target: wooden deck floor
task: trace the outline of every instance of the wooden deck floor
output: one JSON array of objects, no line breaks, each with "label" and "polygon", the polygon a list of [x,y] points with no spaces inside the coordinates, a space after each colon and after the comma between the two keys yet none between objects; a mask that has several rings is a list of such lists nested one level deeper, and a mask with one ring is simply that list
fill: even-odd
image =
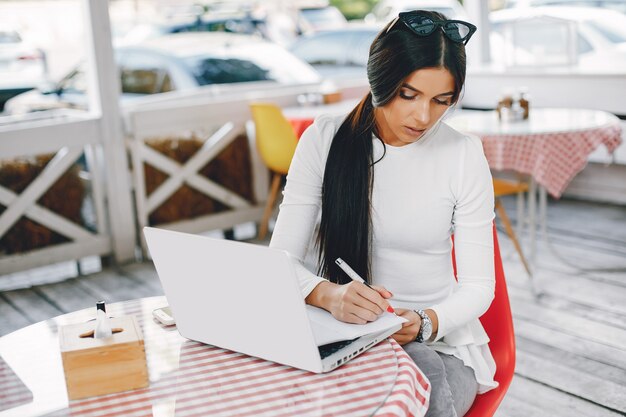
[{"label": "wooden deck floor", "polygon": [[[516,375],[508,394],[496,416],[503,417],[566,417],[577,416],[600,417],[626,416],[626,208],[571,200],[549,202],[549,233],[555,249],[568,261],[589,270],[582,271],[567,266],[541,242],[539,246],[535,275],[536,284],[545,294],[539,301],[533,297],[524,271],[510,242],[501,231],[500,238],[515,323],[517,342],[517,358]],[[0,293],[0,335],[50,317],[94,305],[96,299],[104,299],[111,302],[163,294],[152,264],[144,263],[109,269],[93,274],[60,282]],[[506,205],[511,217],[515,218],[515,203],[507,199]],[[521,239],[527,243],[527,235]]]}]

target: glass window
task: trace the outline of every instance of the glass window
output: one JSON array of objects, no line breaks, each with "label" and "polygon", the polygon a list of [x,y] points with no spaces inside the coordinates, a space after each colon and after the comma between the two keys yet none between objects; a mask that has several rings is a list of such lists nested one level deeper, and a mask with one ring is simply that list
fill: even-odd
[{"label": "glass window", "polygon": [[195,32],[200,31],[200,27],[193,25],[181,25],[183,26],[178,26],[170,28],[167,33],[176,33]]},{"label": "glass window", "polygon": [[579,55],[593,51],[593,47],[592,46],[584,37],[579,34],[578,33],[577,42],[577,51]]},{"label": "glass window", "polygon": [[121,85],[123,93],[138,94],[152,94],[166,92],[172,90],[171,80],[167,72],[162,69],[155,68],[141,69],[122,68],[120,69],[121,73]]},{"label": "glass window", "polygon": [[157,57],[149,54],[138,52],[128,51],[121,54],[118,60],[120,68],[122,93],[135,94],[153,94],[171,91],[174,87],[167,67],[167,63]]},{"label": "glass window", "polygon": [[264,21],[246,17],[240,18],[232,18],[221,20],[212,20],[203,22],[195,31],[223,32],[234,33],[257,34],[263,37],[266,29]]},{"label": "glass window", "polygon": [[349,48],[349,44],[351,36],[350,32],[335,32],[317,35],[298,44],[292,51],[296,56],[312,65],[344,65]]},{"label": "glass window", "polygon": [[275,81],[285,84],[294,83],[312,83],[320,81],[320,76],[313,68],[278,45],[265,42],[253,42],[251,43],[229,46],[221,50],[216,50],[213,55],[188,58],[184,62],[200,85],[241,82],[262,81],[266,80]]},{"label": "glass window", "polygon": [[612,43],[621,43],[626,42],[626,16],[622,19],[618,18],[617,14],[614,20],[602,20],[602,21],[593,19],[587,20],[586,23],[598,32],[605,38]]},{"label": "glass window", "polygon": [[216,84],[270,80],[268,75],[268,71],[249,61],[241,59],[231,58],[206,58],[199,61],[193,70],[194,75],[200,85]]},{"label": "glass window", "polygon": [[207,22],[203,24],[203,29],[206,31],[215,31],[226,32],[228,31],[227,26],[228,21],[216,21],[212,22]]}]

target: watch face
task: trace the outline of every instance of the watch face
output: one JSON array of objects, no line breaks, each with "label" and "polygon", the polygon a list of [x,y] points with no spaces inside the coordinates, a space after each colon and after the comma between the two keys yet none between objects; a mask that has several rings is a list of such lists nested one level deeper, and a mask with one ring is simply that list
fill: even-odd
[{"label": "watch face", "polygon": [[423,340],[429,340],[432,334],[432,326],[429,322],[425,322],[423,327],[422,336]]}]

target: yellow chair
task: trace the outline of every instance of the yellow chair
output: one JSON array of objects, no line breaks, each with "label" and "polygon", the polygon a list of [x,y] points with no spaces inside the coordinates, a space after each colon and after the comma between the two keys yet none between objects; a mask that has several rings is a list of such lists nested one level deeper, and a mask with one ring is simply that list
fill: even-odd
[{"label": "yellow chair", "polygon": [[250,107],[255,125],[257,148],[265,164],[273,173],[270,191],[264,212],[258,235],[258,239],[264,239],[267,233],[269,220],[274,207],[282,179],[287,173],[298,142],[296,135],[289,121],[284,117],[280,108],[273,104],[265,103],[251,103]]},{"label": "yellow chair", "polygon": [[495,209],[503,224],[507,234],[512,241],[519,256],[528,275],[532,278],[532,274],[528,263],[522,251],[521,246],[511,225],[510,220],[500,199],[500,197],[511,195],[517,195],[528,191],[528,184],[524,182],[516,182],[500,179],[493,179],[495,202]]}]

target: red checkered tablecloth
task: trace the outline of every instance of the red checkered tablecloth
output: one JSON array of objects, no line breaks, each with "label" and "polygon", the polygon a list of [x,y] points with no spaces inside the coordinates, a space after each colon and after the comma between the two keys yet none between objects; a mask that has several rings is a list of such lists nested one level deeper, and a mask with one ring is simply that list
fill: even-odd
[{"label": "red checkered tablecloth", "polygon": [[617,124],[602,127],[578,131],[525,135],[480,135],[488,162],[491,168],[497,170],[513,170],[517,172],[530,175],[554,197],[560,197],[573,178],[586,166],[589,155],[600,145],[605,145],[609,152],[613,152],[621,143],[621,127]]},{"label": "red checkered tablecloth", "polygon": [[[146,355],[151,383],[148,388],[67,402],[56,333],[57,326],[86,320],[93,317],[93,310],[85,310],[37,324],[0,338],[0,354],[7,362],[0,361],[1,417],[16,415],[21,417],[36,416],[108,417],[119,416],[168,416],[185,417],[198,416],[423,416],[427,408],[430,387],[428,381],[401,347],[389,338],[331,373],[315,374],[185,339],[172,327],[163,327],[151,318],[152,310],[167,304],[163,296],[109,305],[108,310],[112,316],[135,315],[144,333]],[[17,352],[27,339],[32,344]]]},{"label": "red checkered tablecloth", "polygon": [[620,122],[617,117],[607,112],[588,109],[560,108],[533,108],[527,121],[500,121],[494,111],[483,112],[461,110],[445,121],[459,131],[473,133],[481,138],[486,156],[491,168],[495,170],[511,170],[532,176],[535,181],[542,186],[554,197],[560,197],[573,178],[586,166],[589,156],[598,146],[604,145],[611,154],[622,143]]}]

